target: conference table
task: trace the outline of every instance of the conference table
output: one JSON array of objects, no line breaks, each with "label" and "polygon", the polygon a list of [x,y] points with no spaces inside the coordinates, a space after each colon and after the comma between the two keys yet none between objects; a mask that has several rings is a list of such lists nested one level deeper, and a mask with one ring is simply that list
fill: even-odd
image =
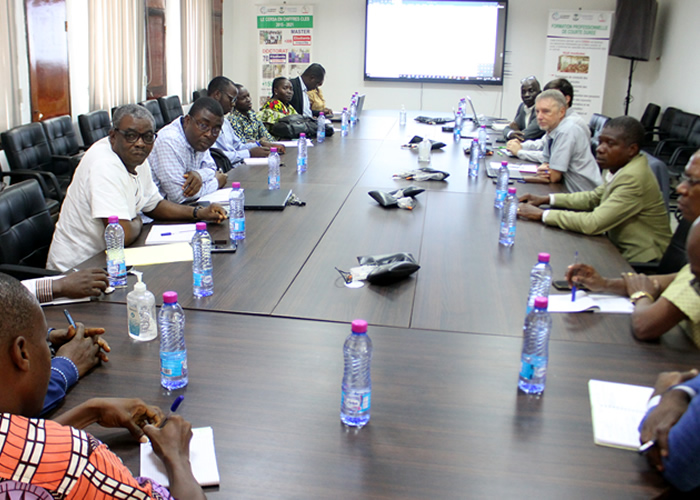
[{"label": "conference table", "polygon": [[[516,387],[529,274],[539,252],[550,252],[556,280],[561,278],[576,253],[606,276],[631,269],[605,236],[589,237],[519,219],[513,248],[498,246],[499,213],[493,209],[494,185],[482,170],[478,179],[467,177],[466,139],[456,142],[438,127],[410,122],[401,128],[396,111],[367,111],[346,138],[337,133],[309,149],[309,171],[296,174],[294,148],[282,157],[282,189],[291,189],[307,206],[289,206],[281,212],[247,211],[246,238],[234,254],[214,254],[215,295],[200,300],[192,296],[191,264],[185,261],[138,268],[160,304],[163,291],[176,290],[187,316],[186,335],[190,382],[186,389],[169,393],[159,386],[158,342],[133,342],[126,334],[126,294],[135,282],[98,301],[70,305],[74,318],[90,326],[104,326],[113,349],[109,363],[98,367],[72,390],[59,412],[93,396],[140,397],[165,409],[179,392],[187,395],[180,412],[196,426],[213,426],[222,486],[206,492],[212,498],[484,498],[526,496],[549,498],[648,498],[666,491],[666,483],[635,453],[594,445],[587,385],[589,378],[651,386],[659,371],[688,369],[698,364],[698,353],[677,328],[654,345],[633,340],[627,314],[553,314],[547,389],[541,398],[520,394]],[[368,426],[358,431],[344,427],[339,420],[342,343],[354,318],[366,318],[374,345],[372,418]],[[408,279],[386,286],[346,287],[335,267],[347,271],[360,255],[411,252],[422,268]],[[391,178],[393,174],[418,167],[416,151],[400,147],[416,134],[447,143],[442,151],[433,152],[430,167],[451,173],[445,181],[413,182]],[[383,209],[367,193],[372,190],[390,191],[410,184],[425,189],[413,210]],[[88,429],[111,446],[136,474],[140,468],[137,447],[122,430]],[[238,166],[228,176],[249,189],[266,187],[266,166]],[[544,193],[560,187],[517,183],[518,193]],[[49,324],[64,323],[62,308],[46,307]],[[215,240],[227,237],[227,224],[207,226]],[[98,255],[78,267],[104,266],[104,255]],[[144,243],[146,230],[135,245]]]}]

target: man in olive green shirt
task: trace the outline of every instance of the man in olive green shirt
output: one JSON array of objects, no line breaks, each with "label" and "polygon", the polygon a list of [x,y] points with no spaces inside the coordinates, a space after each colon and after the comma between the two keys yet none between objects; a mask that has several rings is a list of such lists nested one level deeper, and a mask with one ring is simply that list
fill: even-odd
[{"label": "man in olive green shirt", "polygon": [[[532,220],[540,220],[548,225],[589,235],[606,234],[628,262],[648,262],[660,259],[671,239],[671,233],[668,216],[657,180],[649,167],[645,156],[640,154],[640,144],[644,137],[644,129],[636,119],[623,116],[609,121],[600,134],[600,144],[596,152],[596,159],[600,167],[608,172],[602,185],[591,191],[543,196],[527,194],[520,198],[518,216]],[[537,207],[549,203],[550,210],[543,210]]]}]

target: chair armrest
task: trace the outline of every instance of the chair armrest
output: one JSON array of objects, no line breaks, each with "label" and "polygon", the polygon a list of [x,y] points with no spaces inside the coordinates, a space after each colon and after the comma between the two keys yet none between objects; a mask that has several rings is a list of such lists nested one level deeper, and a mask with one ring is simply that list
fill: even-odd
[{"label": "chair armrest", "polygon": [[692,155],[698,149],[692,146],[683,146],[676,148],[669,160],[668,165],[669,169],[673,166],[681,165],[685,168],[685,165]]},{"label": "chair armrest", "polygon": [[678,147],[683,146],[687,143],[683,140],[673,139],[675,140],[669,139],[661,140],[657,145],[653,154],[653,156],[659,157],[664,154],[664,150],[668,148],[672,150]]},{"label": "chair armrest", "polygon": [[2,175],[7,175],[11,177],[16,177],[25,179],[32,178],[36,179],[39,183],[46,198],[55,198],[50,194],[49,184],[54,189],[58,203],[62,203],[64,197],[57,178],[52,172],[26,169],[17,169],[6,172],[2,172]]},{"label": "chair armrest", "polygon": [[10,275],[20,280],[45,277],[48,276],[54,276],[62,274],[62,273],[58,271],[21,265],[7,264],[0,264],[0,272]]},{"label": "chair armrest", "polygon": [[646,263],[638,262],[630,262],[630,266],[638,273],[651,274],[657,274],[659,267],[659,262],[650,262]]}]

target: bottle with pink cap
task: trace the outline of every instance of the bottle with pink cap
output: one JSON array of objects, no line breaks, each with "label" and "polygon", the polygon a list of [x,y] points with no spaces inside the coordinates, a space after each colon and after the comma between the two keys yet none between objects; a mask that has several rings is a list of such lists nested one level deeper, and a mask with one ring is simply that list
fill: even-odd
[{"label": "bottle with pink cap", "polygon": [[346,338],[343,349],[344,355],[344,374],[342,384],[340,418],[345,425],[360,428],[367,424],[370,418],[371,398],[371,383],[370,366],[372,354],[372,343],[367,333],[367,324],[366,320],[357,319],[351,323],[351,334]]},{"label": "bottle with pink cap", "polygon": [[163,303],[158,316],[158,322],[160,329],[160,351],[161,385],[168,390],[173,390],[185,387],[188,383],[187,353],[184,335],[185,317],[183,309],[178,303],[178,294],[172,290],[163,293]]}]

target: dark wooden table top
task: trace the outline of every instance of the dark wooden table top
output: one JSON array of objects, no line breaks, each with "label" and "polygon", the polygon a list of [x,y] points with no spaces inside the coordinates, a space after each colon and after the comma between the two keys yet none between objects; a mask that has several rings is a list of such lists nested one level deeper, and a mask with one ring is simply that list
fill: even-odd
[{"label": "dark wooden table top", "polygon": [[[166,410],[178,392],[187,394],[179,412],[196,427],[213,425],[221,487],[207,492],[210,498],[649,498],[665,490],[664,481],[636,453],[596,446],[593,441],[587,383],[592,378],[652,386],[658,371],[696,367],[698,353],[652,345],[611,345],[552,340],[546,393],[539,399],[526,396],[516,390],[521,340],[510,336],[452,333],[443,331],[370,326],[369,333],[374,343],[372,413],[370,424],[359,432],[344,428],[339,421],[340,387],[343,367],[342,344],[350,329],[348,324],[191,310],[186,311],[186,335],[190,381],[188,388],[170,394],[159,386],[158,340],[142,344],[127,338],[125,305],[112,303],[85,303],[69,306],[75,319],[88,325],[105,325],[112,350],[109,364],[97,367],[71,390],[59,413],[93,396],[139,397]],[[88,428],[120,455],[134,473],[139,473],[138,447],[125,431]],[[49,326],[65,324],[61,307],[46,307]]]}]

